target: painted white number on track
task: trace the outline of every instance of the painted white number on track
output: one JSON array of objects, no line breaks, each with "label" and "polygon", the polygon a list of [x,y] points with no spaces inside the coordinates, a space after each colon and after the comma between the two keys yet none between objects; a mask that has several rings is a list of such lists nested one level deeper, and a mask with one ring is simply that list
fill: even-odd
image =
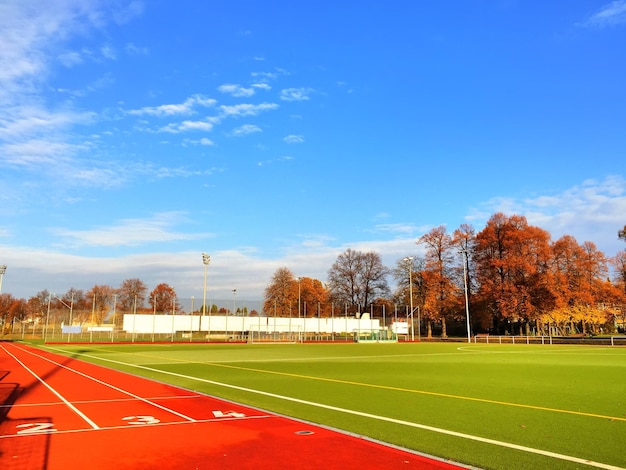
[{"label": "painted white number on track", "polygon": [[124,421],[128,421],[128,424],[135,425],[157,424],[160,423],[160,420],[152,416],[143,415],[141,416],[130,416],[122,418]]},{"label": "painted white number on track", "polygon": [[217,418],[242,418],[246,416],[244,413],[237,412],[231,411],[227,412],[217,411],[213,411],[213,415]]},{"label": "painted white number on track", "polygon": [[21,424],[16,426],[20,430],[16,433],[19,434],[42,433],[53,432],[57,430],[53,427],[53,423],[27,423],[25,424]]}]

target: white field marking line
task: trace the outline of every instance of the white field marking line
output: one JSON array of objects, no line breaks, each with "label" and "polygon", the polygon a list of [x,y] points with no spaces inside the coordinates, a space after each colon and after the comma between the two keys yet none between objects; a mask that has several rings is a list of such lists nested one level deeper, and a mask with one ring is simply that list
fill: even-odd
[{"label": "white field marking line", "polygon": [[169,413],[173,414],[191,422],[196,422],[195,419],[154,402],[112,385],[93,377],[52,360],[24,349],[17,347],[27,353],[45,360],[64,369],[75,373],[86,378],[124,394]]},{"label": "white field marking line", "polygon": [[[588,354],[593,357],[600,356],[614,356],[623,357],[626,355],[614,347],[604,346],[592,346],[584,347],[576,345],[567,346],[565,345],[533,345],[536,346],[542,346],[541,350],[537,349],[532,349],[528,350],[518,349],[512,351],[496,350],[489,350],[490,347],[505,346],[519,346],[508,344],[504,345],[494,344],[474,344],[471,346],[463,346],[457,347],[458,350],[470,353],[479,354],[521,354],[532,355],[573,355],[578,356],[587,355],[586,352],[592,352],[601,351],[601,353],[593,354]],[[520,348],[526,347],[530,345],[520,345]]]},{"label": "white field marking line", "polygon": [[129,363],[87,355],[83,355],[94,359],[105,361],[177,377],[255,394],[329,410],[397,424],[433,432],[469,440],[530,453],[607,470],[625,470],[620,467],[562,454],[482,437],[411,422],[333,406],[276,394],[233,385],[177,373],[166,371]]},{"label": "white field marking line", "polygon": [[[321,381],[354,385],[420,394],[425,395],[487,403],[513,407],[567,414],[620,421],[626,421],[626,418],[616,417],[591,413],[587,413],[516,403],[505,402],[494,400],[472,397],[462,396],[419,390],[397,388],[365,383],[361,383],[337,379],[316,377],[297,374],[258,369],[254,369],[245,367],[227,365],[233,362],[242,362],[246,363],[258,361],[184,361],[180,359],[169,359],[173,361],[166,364],[178,363],[193,364],[199,364],[217,367],[222,367],[231,368],[259,373],[279,375]],[[147,362],[142,363],[145,366],[159,364],[163,364],[163,360],[155,363]],[[490,352],[484,354],[495,354]],[[113,362],[116,361],[108,359]]]},{"label": "white field marking line", "polygon": [[[132,426],[132,428],[126,425],[119,425],[99,428],[97,429],[78,429],[58,430],[53,433],[56,434],[73,434],[96,431],[123,430],[133,429],[158,426],[161,427],[187,425],[192,424],[188,421],[174,421],[172,422],[162,422],[151,424],[137,424]],[[239,417],[226,417],[197,420],[193,425],[202,424],[207,424],[228,421],[242,421],[264,419],[279,418],[279,415],[263,415]],[[0,435],[0,439],[25,437],[25,434],[5,434]]]},{"label": "white field marking line", "polygon": [[79,410],[71,403],[52,387],[47,383],[33,371],[29,368],[21,361],[14,355],[10,352],[2,345],[2,349],[24,368],[27,371],[32,375],[42,384],[47,388],[65,404],[69,408],[84,420],[88,424],[94,429],[99,429],[99,426],[83,413]]}]

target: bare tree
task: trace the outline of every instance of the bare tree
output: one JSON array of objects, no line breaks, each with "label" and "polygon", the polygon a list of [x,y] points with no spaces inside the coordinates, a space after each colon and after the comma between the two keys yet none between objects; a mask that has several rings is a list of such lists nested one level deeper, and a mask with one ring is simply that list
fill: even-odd
[{"label": "bare tree", "polygon": [[374,252],[362,252],[349,249],[340,254],[328,273],[329,290],[333,300],[349,304],[358,311],[364,311],[371,301],[378,296],[385,296],[389,294],[389,289],[386,277],[390,271],[383,264],[380,255]]}]

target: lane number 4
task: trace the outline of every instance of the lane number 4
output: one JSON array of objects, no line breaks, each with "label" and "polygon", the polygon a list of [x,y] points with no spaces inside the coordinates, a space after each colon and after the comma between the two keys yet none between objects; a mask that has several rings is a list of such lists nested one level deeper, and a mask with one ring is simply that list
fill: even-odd
[{"label": "lane number 4", "polygon": [[244,418],[246,415],[243,413],[231,411],[226,412],[218,411],[214,411],[212,412],[215,418]]}]

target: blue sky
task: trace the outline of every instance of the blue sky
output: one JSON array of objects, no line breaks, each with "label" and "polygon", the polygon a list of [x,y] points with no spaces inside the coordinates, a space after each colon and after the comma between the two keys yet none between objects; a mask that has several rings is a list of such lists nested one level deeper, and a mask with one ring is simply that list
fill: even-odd
[{"label": "blue sky", "polygon": [[182,297],[203,294],[202,251],[212,255],[207,279],[212,297],[227,296],[235,287],[239,298],[259,299],[276,269],[285,265],[297,275],[323,280],[338,254],[348,249],[379,252],[387,265],[422,251],[414,241],[435,226],[446,225],[450,232],[465,222],[481,230],[489,216],[498,211],[521,214],[557,238],[566,233],[593,242],[610,257],[625,247],[616,234],[626,222],[626,0],[549,2],[505,0],[473,0],[461,2],[367,1],[192,1],[0,0],[0,264],[8,264],[2,291],[26,298],[45,288],[60,295],[72,287],[86,290],[99,283],[117,287],[125,278],[140,278],[151,288],[164,281]]}]

